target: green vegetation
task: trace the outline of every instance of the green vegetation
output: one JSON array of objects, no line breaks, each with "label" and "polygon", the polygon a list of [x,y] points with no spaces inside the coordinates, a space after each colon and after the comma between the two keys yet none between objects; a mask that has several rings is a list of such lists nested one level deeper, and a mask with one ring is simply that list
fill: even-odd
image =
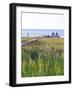
[{"label": "green vegetation", "polygon": [[30,37],[31,38],[27,37],[22,37],[21,40],[22,42],[27,41],[29,41],[33,39]]},{"label": "green vegetation", "polygon": [[[53,76],[60,75],[64,75],[64,39],[62,38],[44,38],[39,40],[35,42],[34,42],[30,45],[23,46],[22,48],[22,52],[21,57],[22,57],[21,70],[21,76],[24,77],[28,77],[43,76]],[[28,42],[30,40],[29,38]]]}]

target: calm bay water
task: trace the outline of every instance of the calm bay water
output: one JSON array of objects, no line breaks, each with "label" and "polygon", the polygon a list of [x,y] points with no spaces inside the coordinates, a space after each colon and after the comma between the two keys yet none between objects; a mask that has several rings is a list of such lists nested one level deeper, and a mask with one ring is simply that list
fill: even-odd
[{"label": "calm bay water", "polygon": [[64,30],[57,29],[59,30],[51,29],[22,29],[22,33],[21,31],[22,35],[20,36],[24,37],[28,37],[26,36],[32,37],[36,37],[45,35],[45,36],[49,35],[50,37],[52,34],[53,31],[55,35],[57,32],[60,37],[64,37]]}]

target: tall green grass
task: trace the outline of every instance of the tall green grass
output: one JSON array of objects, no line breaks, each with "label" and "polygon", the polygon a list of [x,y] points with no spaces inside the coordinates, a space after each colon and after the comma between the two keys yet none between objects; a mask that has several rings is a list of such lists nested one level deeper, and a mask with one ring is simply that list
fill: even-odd
[{"label": "tall green grass", "polygon": [[[36,42],[33,42],[31,45],[22,47],[22,53],[21,55],[22,59],[21,63],[22,61],[21,66],[21,76],[24,77],[28,77],[43,76],[53,76],[60,75],[64,75],[64,52],[63,48],[64,44],[63,44],[64,42],[62,41],[65,41],[61,38],[57,39],[52,38],[52,39],[47,38],[46,40],[46,38],[41,40],[40,40]],[[55,44],[57,43],[62,43],[60,46],[60,44],[58,45]]]}]

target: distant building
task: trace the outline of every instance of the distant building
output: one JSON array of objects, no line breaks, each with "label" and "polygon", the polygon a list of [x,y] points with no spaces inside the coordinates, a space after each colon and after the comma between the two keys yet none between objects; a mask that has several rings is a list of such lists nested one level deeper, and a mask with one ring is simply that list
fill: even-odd
[{"label": "distant building", "polygon": [[58,36],[58,32],[56,32],[56,36]]},{"label": "distant building", "polygon": [[55,36],[54,32],[52,32],[52,36]]},{"label": "distant building", "polygon": [[60,38],[59,37],[58,32],[56,32],[56,37]]},{"label": "distant building", "polygon": [[56,35],[53,31],[51,36],[47,35],[46,37],[58,38],[60,37],[58,34],[58,32],[56,32]]},{"label": "distant building", "polygon": [[29,37],[29,33],[27,31],[27,37]]},{"label": "distant building", "polygon": [[56,32],[56,35],[53,31],[51,37],[59,38],[58,32]]}]

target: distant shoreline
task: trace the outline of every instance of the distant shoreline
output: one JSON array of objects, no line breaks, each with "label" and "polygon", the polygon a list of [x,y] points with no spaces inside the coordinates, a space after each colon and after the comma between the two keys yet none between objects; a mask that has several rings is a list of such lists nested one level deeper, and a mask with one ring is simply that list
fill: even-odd
[{"label": "distant shoreline", "polygon": [[47,35],[52,36],[52,34],[53,32],[55,36],[57,32],[57,34],[61,37],[64,37],[64,30],[60,29],[55,30],[57,29],[22,29],[21,36],[22,37],[27,37],[27,36],[31,37],[35,37],[44,36],[49,36]]}]

